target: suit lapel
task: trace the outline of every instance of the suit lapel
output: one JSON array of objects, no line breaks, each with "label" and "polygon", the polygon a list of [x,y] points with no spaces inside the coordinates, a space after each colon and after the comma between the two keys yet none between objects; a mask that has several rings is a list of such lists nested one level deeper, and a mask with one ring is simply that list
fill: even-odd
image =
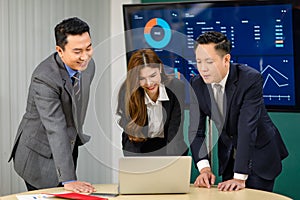
[{"label": "suit lapel", "polygon": [[73,87],[68,73],[61,59],[57,53],[56,58],[56,59],[58,63],[60,68],[60,72],[62,77],[62,79],[64,83],[64,87],[68,94],[70,95],[72,103],[72,113],[74,117],[73,117],[75,125],[77,132],[79,132],[79,117],[77,115],[77,109],[78,109],[76,104],[75,97],[73,90]]},{"label": "suit lapel", "polygon": [[[203,106],[203,108],[207,108],[205,109],[210,112],[209,115],[210,117],[212,113],[211,109],[212,105],[213,104],[211,104],[213,96],[210,95],[213,94],[212,91],[210,84],[208,85],[201,79],[203,78],[200,78],[195,81],[195,86],[193,86],[194,90],[195,90],[195,94],[197,97],[197,101],[199,101],[197,104],[201,102],[200,101],[203,102],[207,105]],[[194,96],[194,94],[191,94],[191,96]],[[194,92],[192,89],[191,92]]]},{"label": "suit lapel", "polygon": [[85,112],[83,111],[87,108],[86,107],[89,97],[89,88],[85,87],[82,87],[89,84],[90,76],[87,71],[88,70],[86,70],[82,72],[81,83],[81,95],[82,101],[81,105],[82,105],[80,109],[80,114],[81,112],[82,114],[83,115],[79,116],[81,121],[82,119],[83,121],[82,117],[83,117]]},{"label": "suit lapel", "polygon": [[[236,67],[237,66],[230,64],[230,69],[228,77],[226,82],[225,89],[224,104],[226,112],[225,115],[226,115],[224,125],[224,129],[222,130],[226,130],[230,109],[232,104],[232,100],[234,95],[237,88],[237,83],[238,79],[237,74]],[[231,148],[232,144],[232,140],[228,134],[228,133],[225,132],[220,135],[221,143],[220,142],[218,143],[219,147],[218,154],[220,159],[221,167],[219,171],[222,172],[224,171],[223,166],[226,166],[229,159],[229,154],[227,153]]]},{"label": "suit lapel", "polygon": [[166,121],[167,116],[169,116],[170,107],[171,95],[168,88],[166,88],[166,90],[169,100],[165,101],[161,101],[163,109],[163,120]]},{"label": "suit lapel", "polygon": [[[230,64],[230,70],[226,84],[225,89],[225,93],[224,100],[225,98],[224,104],[226,112],[226,121],[227,121],[228,114],[231,107],[232,101],[232,99],[237,87],[236,84],[236,83],[238,79],[237,75],[236,68],[234,65]],[[226,122],[224,123],[226,124]]]},{"label": "suit lapel", "polygon": [[68,92],[70,96],[73,96],[73,87],[68,73],[61,59],[58,55],[57,53],[56,58],[56,59],[59,65],[60,73],[62,77],[63,82],[64,80],[64,85],[67,92]]},{"label": "suit lapel", "polygon": [[205,103],[206,101],[207,106],[211,112],[210,115],[211,116],[213,112],[212,112],[211,108],[213,107],[212,105],[214,101],[213,90],[212,92],[211,84],[208,84],[208,85],[204,83],[203,86],[207,88],[202,88],[204,92],[204,94],[202,98],[204,97],[205,99]]}]

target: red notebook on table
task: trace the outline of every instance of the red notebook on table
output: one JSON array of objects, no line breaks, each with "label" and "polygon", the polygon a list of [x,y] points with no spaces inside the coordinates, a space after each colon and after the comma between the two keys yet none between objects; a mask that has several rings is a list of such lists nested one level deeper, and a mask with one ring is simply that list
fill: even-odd
[{"label": "red notebook on table", "polygon": [[63,193],[53,194],[49,193],[47,194],[52,195],[56,197],[69,199],[82,200],[109,200],[106,198],[100,197],[87,195],[85,194],[76,193],[72,192],[73,193]]}]

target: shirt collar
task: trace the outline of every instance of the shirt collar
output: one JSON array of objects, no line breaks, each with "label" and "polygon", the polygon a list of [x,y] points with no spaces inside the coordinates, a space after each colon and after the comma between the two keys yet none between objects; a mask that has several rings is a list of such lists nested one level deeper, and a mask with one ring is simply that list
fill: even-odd
[{"label": "shirt collar", "polygon": [[77,70],[74,70],[65,64],[64,65],[67,71],[70,78],[72,78],[77,72],[81,72]]},{"label": "shirt collar", "polygon": [[[169,101],[168,95],[167,94],[166,89],[164,84],[160,84],[159,87],[159,95],[157,99],[157,102],[160,101]],[[149,103],[153,104],[157,103],[155,101],[154,103],[145,91],[145,104],[149,104]]]},{"label": "shirt collar", "polygon": [[224,78],[218,83],[212,83],[212,87],[214,88],[214,85],[217,84],[221,85],[223,89],[224,88],[225,88],[226,83],[229,73],[229,69],[228,71]]}]

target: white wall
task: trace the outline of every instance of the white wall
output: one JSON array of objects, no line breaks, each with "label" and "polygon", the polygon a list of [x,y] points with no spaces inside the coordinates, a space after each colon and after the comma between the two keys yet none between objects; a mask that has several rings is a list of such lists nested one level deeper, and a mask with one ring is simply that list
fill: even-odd
[{"label": "white wall", "polygon": [[112,182],[117,184],[118,180],[118,174],[116,169],[118,169],[118,158],[122,157],[121,142],[121,134],[122,130],[117,125],[117,118],[115,114],[116,110],[117,100],[117,96],[119,88],[126,76],[126,56],[125,43],[122,6],[119,4],[140,3],[140,0],[115,0],[111,2],[111,17],[112,21],[110,42],[111,40],[111,58],[110,63],[111,85],[111,97],[112,95],[111,104],[112,122],[111,127],[111,131],[112,135],[111,139],[112,147],[112,160],[111,164],[112,168]]},{"label": "white wall", "polygon": [[72,16],[77,16],[86,21],[90,25],[94,51],[94,58],[97,64],[96,75],[92,85],[89,109],[84,130],[92,136],[92,140],[85,146],[80,148],[78,168],[78,179],[89,181],[93,183],[106,183],[117,182],[117,173],[115,169],[119,166],[117,160],[121,156],[120,143],[121,130],[115,124],[114,119],[115,94],[121,78],[126,72],[123,31],[122,4],[133,2],[129,0],[25,0],[0,0],[0,70],[0,181],[0,196],[3,195],[25,191],[24,181],[18,177],[13,168],[12,163],[7,162],[19,122],[25,110],[28,87],[33,69],[45,58],[55,50],[54,31],[55,25],[63,19]]}]

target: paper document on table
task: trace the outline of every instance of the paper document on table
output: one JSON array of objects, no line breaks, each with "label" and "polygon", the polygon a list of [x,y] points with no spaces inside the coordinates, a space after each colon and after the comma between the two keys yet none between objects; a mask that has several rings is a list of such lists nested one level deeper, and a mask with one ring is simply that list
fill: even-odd
[{"label": "paper document on table", "polygon": [[49,197],[53,197],[53,195],[41,194],[29,194],[27,195],[16,195],[17,199],[20,200],[43,200],[47,199],[49,200]]}]

